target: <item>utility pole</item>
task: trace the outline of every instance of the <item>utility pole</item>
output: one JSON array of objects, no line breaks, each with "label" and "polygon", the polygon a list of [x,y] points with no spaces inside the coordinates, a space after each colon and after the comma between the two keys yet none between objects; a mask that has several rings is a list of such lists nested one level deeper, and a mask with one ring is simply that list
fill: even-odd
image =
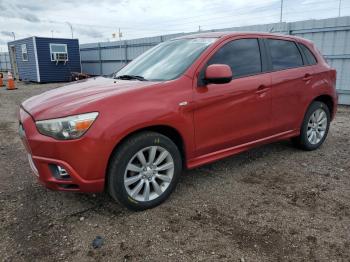
[{"label": "utility pole", "polygon": [[201,32],[201,26],[199,24],[198,31],[199,32]]},{"label": "utility pole", "polygon": [[338,17],[342,16],[341,15],[341,6],[342,0],[339,0],[339,4]]},{"label": "utility pole", "polygon": [[283,15],[283,0],[281,0],[280,13],[280,23],[282,23]]},{"label": "utility pole", "polygon": [[66,22],[66,24],[68,24],[70,28],[71,32],[71,36],[73,40],[73,27],[71,23],[70,22]]},{"label": "utility pole", "polygon": [[120,60],[121,64],[123,60],[122,57],[122,42],[121,44],[122,33],[120,28],[118,28],[118,35],[119,41],[120,55]]}]

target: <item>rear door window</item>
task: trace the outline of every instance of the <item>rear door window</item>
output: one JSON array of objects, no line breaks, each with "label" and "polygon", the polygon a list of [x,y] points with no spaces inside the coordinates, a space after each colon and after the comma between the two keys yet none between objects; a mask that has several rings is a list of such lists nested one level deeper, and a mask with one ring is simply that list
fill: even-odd
[{"label": "rear door window", "polygon": [[258,40],[254,38],[250,39],[244,39],[234,40],[226,44],[217,51],[209,60],[207,65],[216,64],[225,64],[230,66],[233,73],[233,78],[241,77],[256,74],[262,71],[260,51],[259,48]]},{"label": "rear door window", "polygon": [[272,39],[268,39],[267,41],[270,51],[271,56],[272,68],[274,71],[303,66],[303,62],[302,57],[295,43],[291,41],[283,40]]},{"label": "rear door window", "polygon": [[315,57],[308,47],[307,47],[303,44],[299,43],[299,45],[303,52],[307,60],[307,64],[309,65],[313,65],[317,64],[317,61]]}]

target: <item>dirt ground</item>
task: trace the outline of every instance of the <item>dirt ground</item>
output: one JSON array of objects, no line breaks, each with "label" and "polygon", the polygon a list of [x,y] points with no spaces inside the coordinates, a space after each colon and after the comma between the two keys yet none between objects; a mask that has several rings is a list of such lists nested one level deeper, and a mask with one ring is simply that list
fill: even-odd
[{"label": "dirt ground", "polygon": [[[142,212],[128,211],[105,194],[87,194],[56,192],[50,191],[38,184],[29,167],[24,149],[17,134],[16,109],[24,99],[60,85],[56,84],[38,85],[22,83],[17,91],[10,91],[0,88],[0,261],[350,261],[350,107],[340,107],[325,144],[318,151],[306,152],[293,148],[289,141],[271,144],[184,173],[177,188],[168,201],[156,208]],[[101,236],[104,242],[101,248],[93,249],[92,242],[96,236]]]}]

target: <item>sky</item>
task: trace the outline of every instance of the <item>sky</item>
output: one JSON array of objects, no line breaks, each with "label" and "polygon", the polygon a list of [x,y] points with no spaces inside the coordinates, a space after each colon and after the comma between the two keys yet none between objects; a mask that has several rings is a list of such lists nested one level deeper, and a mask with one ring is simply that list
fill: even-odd
[{"label": "sky", "polygon": [[[281,0],[144,0],[10,0],[0,0],[0,51],[7,51],[7,41],[33,36],[72,38],[70,25],[72,25],[74,38],[79,38],[79,43],[86,43],[112,41],[118,40],[118,29],[122,31],[122,40],[184,32],[192,32],[202,30],[225,28],[238,26],[280,22],[280,12]],[[319,19],[339,16],[339,2],[341,1],[341,16],[350,15],[350,0],[284,0],[283,5],[283,21],[287,22],[311,19]],[[113,38],[114,32],[117,38]]]}]

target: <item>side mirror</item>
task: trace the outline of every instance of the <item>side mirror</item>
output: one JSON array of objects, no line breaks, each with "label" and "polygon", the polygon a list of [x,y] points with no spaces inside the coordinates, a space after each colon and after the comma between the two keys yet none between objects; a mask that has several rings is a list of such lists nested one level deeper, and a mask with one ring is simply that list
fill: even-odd
[{"label": "side mirror", "polygon": [[233,74],[231,69],[230,66],[223,64],[212,64],[207,67],[205,73],[205,81],[208,83],[220,84],[229,83],[232,79]]}]

